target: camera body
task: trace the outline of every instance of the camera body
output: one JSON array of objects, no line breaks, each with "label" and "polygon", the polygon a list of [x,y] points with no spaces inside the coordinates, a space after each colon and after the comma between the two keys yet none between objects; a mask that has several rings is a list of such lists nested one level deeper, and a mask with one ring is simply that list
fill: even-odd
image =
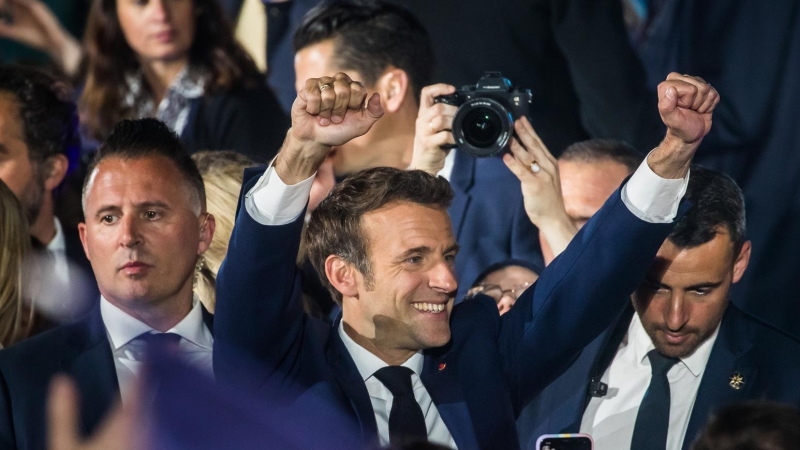
[{"label": "camera body", "polygon": [[529,89],[514,88],[509,80],[499,72],[487,72],[475,85],[467,85],[453,94],[436,97],[433,102],[449,104],[459,107],[454,119],[452,130],[457,147],[477,157],[486,157],[495,155],[507,149],[514,130],[514,121],[518,118],[529,114],[532,95]]}]

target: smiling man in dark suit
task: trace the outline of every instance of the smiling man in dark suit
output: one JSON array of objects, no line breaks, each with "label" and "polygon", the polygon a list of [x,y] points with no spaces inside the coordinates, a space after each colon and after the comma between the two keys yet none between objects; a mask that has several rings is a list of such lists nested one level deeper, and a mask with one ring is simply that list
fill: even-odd
[{"label": "smiling man in dark suit", "polygon": [[75,379],[80,396],[83,431],[89,434],[96,427],[115,399],[127,401],[149,344],[161,342],[207,373],[211,373],[212,331],[211,318],[191,292],[197,259],[209,247],[215,227],[214,217],[206,212],[204,187],[199,172],[177,136],[162,123],[152,119],[120,122],[99,149],[84,185],[83,204],[86,220],[80,227],[81,241],[94,271],[102,297],[86,318],[74,323],[58,327],[0,352],[0,447],[27,450],[43,449],[46,441],[44,406],[49,382],[56,373],[63,372]]},{"label": "smiling man in dark suit", "polygon": [[540,434],[585,432],[592,435],[597,450],[642,449],[688,449],[713,411],[725,405],[749,399],[766,399],[800,405],[800,389],[796,386],[800,372],[800,342],[746,314],[729,301],[730,288],[744,276],[750,257],[751,243],[745,238],[745,210],[742,192],[731,178],[718,172],[696,166],[691,168],[691,177],[685,197],[692,205],[662,246],[646,277],[632,297],[632,301],[614,325],[583,350],[575,362],[525,408],[518,422],[523,447],[532,450]]},{"label": "smiling man in dark suit", "polygon": [[[540,280],[523,294],[513,309],[500,318],[494,299],[481,296],[453,307],[457,283],[453,268],[458,247],[446,208],[453,194],[447,182],[423,172],[384,168],[366,170],[342,181],[311,215],[306,239],[310,258],[343,311],[333,328],[307,316],[302,311],[294,261],[299,246],[305,208],[315,173],[332,148],[366,132],[384,113],[377,93],[367,99],[367,89],[343,73],[305,81],[292,108],[293,125],[274,164],[260,176],[247,175],[227,258],[219,274],[214,368],[218,381],[246,386],[256,396],[270,396],[279,385],[289,415],[313,403],[321,415],[297,417],[318,435],[325,435],[327,413],[352,421],[362,430],[345,442],[314,442],[310,436],[307,447],[360,448],[375,444],[394,444],[410,439],[428,440],[457,448],[518,448],[515,416],[576,354],[614,321],[625,302],[625,295],[639,284],[676,217],[693,153],[711,125],[711,114],[718,100],[716,91],[700,79],[673,74],[661,85],[659,110],[670,132],[628,181],[578,234],[578,238],[541,274]],[[539,174],[529,168],[550,163],[527,120],[515,124],[517,137],[504,161],[524,184]]]}]

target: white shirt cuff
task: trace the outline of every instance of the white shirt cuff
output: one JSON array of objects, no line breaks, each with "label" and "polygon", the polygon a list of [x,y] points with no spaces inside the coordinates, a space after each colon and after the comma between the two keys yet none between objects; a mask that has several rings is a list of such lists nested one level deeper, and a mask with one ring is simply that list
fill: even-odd
[{"label": "white shirt cuff", "polygon": [[251,218],[260,224],[274,226],[287,224],[296,220],[303,211],[308,201],[314,179],[316,174],[294,185],[286,185],[275,172],[274,168],[271,163],[265,172],[254,186],[245,196],[245,207]]},{"label": "white shirt cuff", "polygon": [[652,223],[671,223],[677,215],[679,204],[687,189],[690,173],[681,179],[666,179],[662,178],[652,171],[647,163],[647,157],[645,159],[630,179],[622,189],[621,194],[622,200],[631,212],[642,220]]}]

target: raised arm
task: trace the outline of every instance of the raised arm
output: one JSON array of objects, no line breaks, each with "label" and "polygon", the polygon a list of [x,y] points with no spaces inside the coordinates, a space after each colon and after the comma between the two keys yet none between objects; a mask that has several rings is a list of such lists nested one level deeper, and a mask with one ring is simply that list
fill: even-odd
[{"label": "raised arm", "polygon": [[340,73],[335,76],[308,80],[292,106],[292,126],[274,163],[258,180],[246,180],[226,259],[221,268],[217,280],[217,305],[215,317],[214,369],[217,379],[224,382],[252,383],[256,386],[277,370],[288,370],[297,359],[305,320],[297,282],[295,260],[298,251],[303,223],[303,211],[308,200],[313,177],[331,149],[367,132],[383,113],[378,94],[373,94],[367,102],[367,91],[361,83],[352,81],[347,75]]},{"label": "raised arm", "polygon": [[[524,293],[512,310],[501,318],[500,346],[504,359],[504,365],[516,394],[515,402],[520,407],[560,373],[577,353],[611,325],[650,266],[655,255],[670,231],[688,180],[689,165],[696,149],[710,128],[712,112],[718,101],[717,92],[699,78],[671,74],[659,87],[659,111],[668,131],[665,138],[630,179],[578,233],[564,252],[547,267],[535,285]],[[515,156],[506,156],[506,162],[518,176],[534,162],[536,151],[525,144],[525,135],[531,133],[518,123],[519,145],[512,147]]]}]

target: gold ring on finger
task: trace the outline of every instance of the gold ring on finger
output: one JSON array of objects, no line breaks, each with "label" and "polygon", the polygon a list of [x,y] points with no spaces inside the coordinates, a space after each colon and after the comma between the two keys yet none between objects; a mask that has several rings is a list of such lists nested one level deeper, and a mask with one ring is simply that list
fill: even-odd
[{"label": "gold ring on finger", "polygon": [[530,163],[530,171],[535,174],[540,172],[541,171],[541,167],[539,165],[536,161],[534,161]]},{"label": "gold ring on finger", "polygon": [[434,127],[431,120],[430,122],[429,120],[429,126],[432,132],[436,133],[436,129]]},{"label": "gold ring on finger", "polygon": [[331,88],[333,87],[333,83],[325,83],[320,86],[320,91],[323,91],[329,88]]}]

